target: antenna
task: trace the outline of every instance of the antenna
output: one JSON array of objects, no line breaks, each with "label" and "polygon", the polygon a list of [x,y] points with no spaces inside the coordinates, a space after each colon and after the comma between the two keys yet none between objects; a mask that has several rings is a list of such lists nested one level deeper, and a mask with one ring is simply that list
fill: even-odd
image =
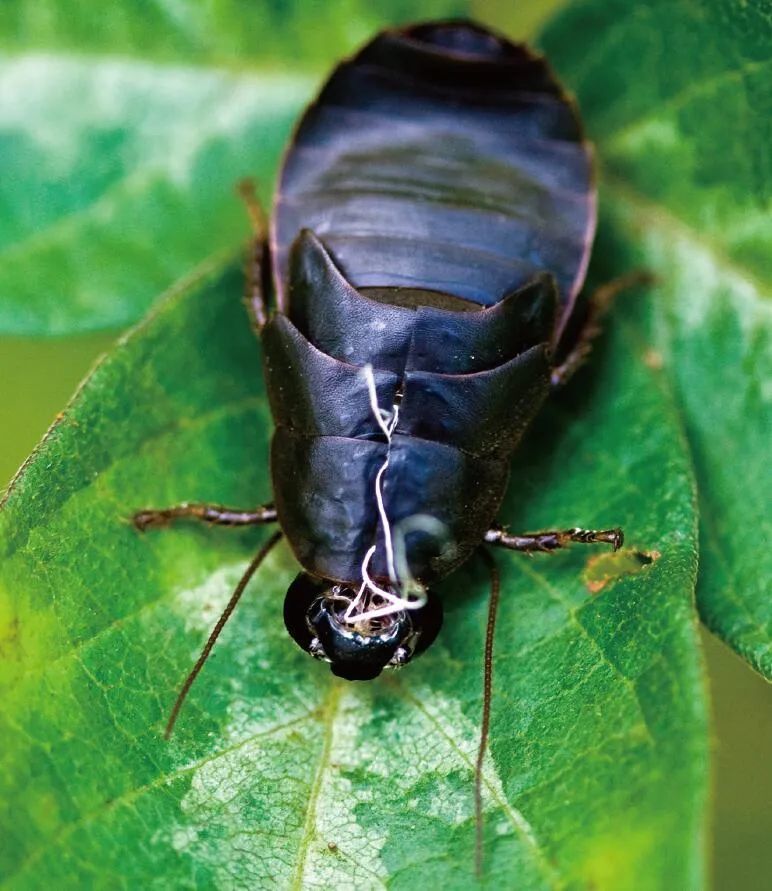
[{"label": "antenna", "polygon": [[164,733],[164,738],[169,740],[182,706],[193,683],[201,670],[220,634],[235,608],[251,578],[269,553],[282,537],[282,531],[276,531],[264,544],[249,564],[210,635],[198,659],[186,678],[173,706]]},{"label": "antenna", "polygon": [[491,580],[484,651],[483,697],[480,737],[475,769],[475,808],[476,828],[475,869],[478,879],[482,874],[483,852],[483,819],[482,796],[483,763],[488,741],[492,692],[493,658],[494,634],[500,595],[500,576],[495,560],[487,549],[482,548],[481,553],[489,568]]}]

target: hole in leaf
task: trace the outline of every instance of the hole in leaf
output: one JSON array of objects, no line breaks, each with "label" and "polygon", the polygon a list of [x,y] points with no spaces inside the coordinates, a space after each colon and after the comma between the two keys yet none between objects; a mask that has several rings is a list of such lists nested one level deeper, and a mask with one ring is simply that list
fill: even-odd
[{"label": "hole in leaf", "polygon": [[610,583],[622,577],[634,574],[641,571],[645,567],[655,562],[661,556],[659,551],[643,551],[630,548],[623,548],[614,553],[604,553],[591,557],[586,564],[583,574],[584,582],[591,593],[596,594],[602,590]]}]

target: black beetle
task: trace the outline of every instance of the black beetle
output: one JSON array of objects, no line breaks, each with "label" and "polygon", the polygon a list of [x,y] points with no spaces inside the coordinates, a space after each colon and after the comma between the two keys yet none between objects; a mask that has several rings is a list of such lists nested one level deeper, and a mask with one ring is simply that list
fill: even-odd
[{"label": "black beetle", "polygon": [[[244,190],[256,232],[248,279],[248,307],[263,344],[267,389],[276,426],[270,455],[275,505],[245,511],[198,504],[138,512],[133,520],[140,530],[183,516],[229,526],[278,521],[280,528],[251,563],[176,702],[167,733],[191,684],[258,563],[283,532],[303,570],[289,588],[283,610],[287,629],[298,644],[346,679],[373,679],[384,667],[403,665],[434,641],[442,622],[441,601],[431,586],[469,558],[484,542],[526,552],[557,549],[571,541],[622,544],[622,530],[567,530],[515,536],[496,525],[512,452],[551,390],[562,385],[586,356],[609,298],[630,279],[609,284],[576,308],[594,236],[597,203],[590,152],[576,110],[542,57],[470,22],[429,22],[382,33],[336,69],[297,127],[284,159],[269,229],[249,187]],[[485,658],[485,694],[480,765],[488,726],[493,628],[499,588],[495,565],[488,554],[493,580]]]}]

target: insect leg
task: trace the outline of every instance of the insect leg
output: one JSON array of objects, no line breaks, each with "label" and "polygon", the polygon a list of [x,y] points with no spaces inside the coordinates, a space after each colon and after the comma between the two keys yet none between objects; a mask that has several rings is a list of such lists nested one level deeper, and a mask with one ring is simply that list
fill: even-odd
[{"label": "insect leg", "polygon": [[132,522],[139,531],[144,531],[149,528],[164,526],[177,519],[195,519],[212,525],[241,526],[272,523],[278,519],[275,508],[270,504],[247,510],[200,503],[180,503],[182,504],[163,509],[147,509],[139,511],[133,515]]},{"label": "insect leg", "polygon": [[552,551],[566,546],[571,542],[577,542],[589,544],[596,543],[607,543],[612,545],[614,551],[618,550],[624,542],[624,534],[620,528],[605,530],[588,530],[576,528],[560,531],[549,531],[531,534],[514,535],[499,527],[494,527],[486,533],[485,539],[487,543],[497,545],[508,549],[527,553]]},{"label": "insect leg", "polygon": [[[599,287],[589,296],[585,318],[576,336],[574,344],[559,364],[551,370],[551,383],[553,388],[558,388],[564,385],[584,363],[591,352],[594,342],[602,330],[602,321],[616,296],[624,290],[652,282],[651,274],[641,271],[635,271],[615,278]],[[559,358],[561,354],[561,345],[557,344],[556,351]]]},{"label": "insect leg", "polygon": [[252,324],[256,331],[260,333],[268,318],[267,308],[264,293],[265,273],[269,256],[268,239],[268,220],[256,193],[254,182],[250,179],[243,179],[237,184],[238,193],[244,202],[253,230],[253,238],[250,243],[246,266],[246,287],[245,299]]}]

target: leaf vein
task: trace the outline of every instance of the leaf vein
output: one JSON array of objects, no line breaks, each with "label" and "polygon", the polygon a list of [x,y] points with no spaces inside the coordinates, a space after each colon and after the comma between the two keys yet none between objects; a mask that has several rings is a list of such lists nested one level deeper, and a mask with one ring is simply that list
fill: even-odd
[{"label": "leaf vein", "polygon": [[[156,778],[148,783],[130,790],[100,805],[59,830],[54,836],[33,850],[19,865],[14,874],[17,877],[30,868],[48,851],[61,845],[71,834],[89,823],[114,809],[131,804],[145,793],[171,785],[174,780],[187,775],[210,763],[239,750],[259,739],[271,736],[304,723],[318,714],[318,709],[313,709],[282,723],[254,733],[232,745],[192,763]],[[172,795],[168,790],[163,789],[167,794]]]},{"label": "leaf vein", "polygon": [[316,813],[325,773],[329,769],[332,749],[334,725],[340,707],[341,689],[340,684],[333,684],[323,706],[322,720],[323,732],[323,742],[317,768],[309,794],[301,839],[298,848],[298,858],[291,883],[291,887],[300,891],[304,888],[304,877],[311,845],[316,833]]},{"label": "leaf vein", "polygon": [[[483,767],[483,782],[490,795],[502,809],[519,837],[523,839],[533,851],[545,876],[549,881],[553,889],[561,889],[564,883],[556,873],[539,843],[533,828],[522,812],[504,797],[500,796],[496,787],[487,770]],[[433,724],[459,758],[470,770],[474,770],[473,760],[467,756],[449,728],[444,725],[433,712],[426,708],[425,704],[418,698],[397,678],[394,682],[399,685],[402,695],[409,702]]]}]

